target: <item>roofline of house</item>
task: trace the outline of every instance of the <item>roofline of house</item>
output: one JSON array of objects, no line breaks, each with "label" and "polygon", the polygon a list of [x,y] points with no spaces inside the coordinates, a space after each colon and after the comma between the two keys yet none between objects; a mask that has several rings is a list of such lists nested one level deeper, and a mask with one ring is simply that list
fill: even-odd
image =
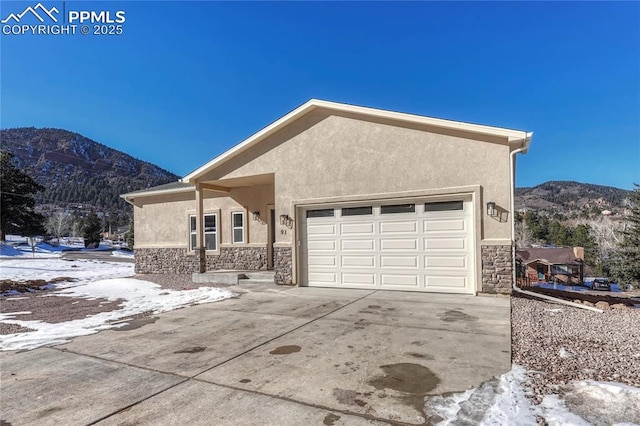
[{"label": "roofline of house", "polygon": [[421,124],[436,127],[494,136],[505,137],[514,149],[523,148],[523,154],[528,149],[533,133],[524,131],[489,126],[442,119],[365,107],[315,99],[311,99],[295,109],[208,162],[182,178],[180,182],[191,183],[214,168],[245,151],[302,116],[318,108],[365,115],[415,124]]},{"label": "roofline of house", "polygon": [[570,262],[556,262],[550,261],[546,259],[541,258],[537,258],[532,260],[526,261],[523,260],[525,265],[528,265],[535,262],[542,263],[549,265],[569,265],[580,264],[581,262],[574,260]]},{"label": "roofline of house", "polygon": [[124,199],[128,204],[133,204],[131,200],[142,197],[156,196],[195,191],[195,186],[188,186],[190,187],[173,188],[167,189],[155,190],[151,189],[146,191],[138,191],[120,195],[120,198]]}]

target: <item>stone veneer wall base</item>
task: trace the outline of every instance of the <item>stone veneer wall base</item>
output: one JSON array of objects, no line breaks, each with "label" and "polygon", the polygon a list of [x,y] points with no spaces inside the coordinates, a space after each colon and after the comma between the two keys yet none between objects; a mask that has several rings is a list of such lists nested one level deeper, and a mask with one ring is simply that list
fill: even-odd
[{"label": "stone veneer wall base", "polygon": [[511,294],[512,290],[513,278],[512,245],[483,245],[481,248],[482,270],[482,292],[487,293],[494,293]]},{"label": "stone veneer wall base", "polygon": [[274,247],[273,256],[274,254],[274,267],[275,275],[274,280],[276,284],[285,285],[292,285],[292,249],[289,247]]},{"label": "stone veneer wall base", "polygon": [[[185,249],[177,248],[142,248],[135,250],[135,273],[140,274],[188,274],[199,272],[200,267],[198,255]],[[221,247],[219,255],[206,255],[206,264],[207,270],[229,269],[248,270],[267,270],[267,251],[266,247]]]}]

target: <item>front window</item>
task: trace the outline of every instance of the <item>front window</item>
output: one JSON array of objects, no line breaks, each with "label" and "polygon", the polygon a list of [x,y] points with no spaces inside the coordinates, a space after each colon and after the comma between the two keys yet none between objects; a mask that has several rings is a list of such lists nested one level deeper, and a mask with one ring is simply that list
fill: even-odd
[{"label": "front window", "polygon": [[244,243],[244,212],[232,212],[232,243]]},{"label": "front window", "polygon": [[[206,214],[203,216],[204,228],[204,244],[206,250],[217,250],[217,214]],[[190,221],[190,250],[196,250],[197,233],[196,228],[196,217],[192,215],[189,219]]]}]

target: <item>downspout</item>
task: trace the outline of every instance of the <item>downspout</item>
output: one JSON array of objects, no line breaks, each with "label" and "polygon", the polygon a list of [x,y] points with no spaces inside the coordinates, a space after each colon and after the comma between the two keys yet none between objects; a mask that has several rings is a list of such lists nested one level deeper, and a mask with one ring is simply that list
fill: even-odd
[{"label": "downspout", "polygon": [[513,290],[519,293],[528,295],[556,303],[593,311],[603,313],[601,309],[572,302],[546,295],[521,289],[516,286],[516,257],[515,234],[515,155],[528,150],[526,145],[511,152],[510,157],[510,168],[511,190],[511,215],[512,265],[512,286]]}]

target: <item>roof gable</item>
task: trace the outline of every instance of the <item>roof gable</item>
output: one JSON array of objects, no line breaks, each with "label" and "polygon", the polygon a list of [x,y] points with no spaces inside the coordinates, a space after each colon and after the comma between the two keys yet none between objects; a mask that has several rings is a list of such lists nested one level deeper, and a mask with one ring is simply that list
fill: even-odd
[{"label": "roof gable", "polygon": [[513,144],[514,148],[524,148],[523,153],[527,149],[532,136],[531,132],[494,127],[429,117],[370,108],[326,101],[312,99],[307,102],[210,161],[182,178],[181,182],[192,184],[198,179],[235,157],[246,151],[285,127],[290,125],[310,112],[319,109],[357,115],[365,118],[378,118],[406,124],[418,124],[437,128],[461,131],[473,134],[504,138],[509,144]]}]

